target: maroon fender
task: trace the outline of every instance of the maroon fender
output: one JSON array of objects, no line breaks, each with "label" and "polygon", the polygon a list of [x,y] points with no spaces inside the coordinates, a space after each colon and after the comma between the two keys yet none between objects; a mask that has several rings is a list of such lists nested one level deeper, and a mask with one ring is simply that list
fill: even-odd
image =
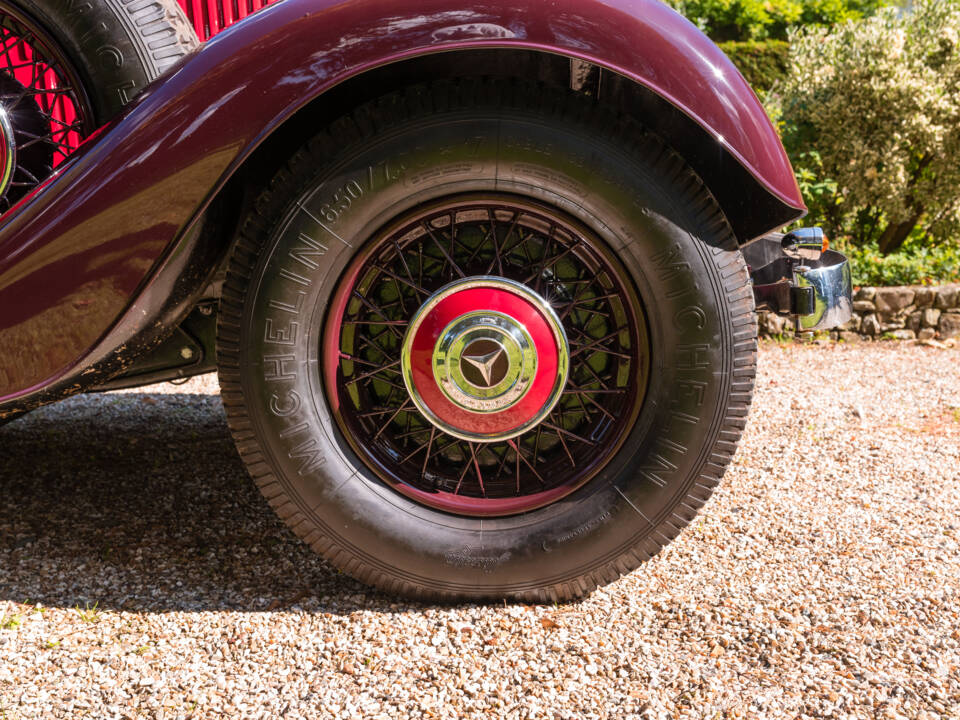
[{"label": "maroon fender", "polygon": [[145,306],[169,293],[170,268],[183,261],[177,240],[194,232],[205,207],[248,155],[287,118],[325,91],[362,72],[407,58],[443,51],[483,48],[527,49],[582,59],[640,83],[673,104],[717,140],[711,153],[724,153],[747,171],[779,211],[763,216],[764,227],[752,228],[748,238],[798,217],[804,207],[786,155],[756,96],[726,57],[691,24],[656,0],[580,0],[558,3],[530,0],[466,5],[445,0],[286,0],[257,13],[218,35],[149,89],[126,114],[85,144],[54,178],[4,217],[0,229],[0,411],[34,403],[33,398],[85,388],[80,378],[157,318]]}]

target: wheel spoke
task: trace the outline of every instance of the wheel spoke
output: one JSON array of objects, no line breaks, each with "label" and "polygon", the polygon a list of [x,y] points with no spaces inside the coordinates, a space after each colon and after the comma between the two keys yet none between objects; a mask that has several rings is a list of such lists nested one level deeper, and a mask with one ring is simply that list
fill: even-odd
[{"label": "wheel spoke", "polygon": [[426,223],[422,223],[422,225],[433,241],[436,247],[438,248],[452,268],[461,278],[466,276],[462,269],[456,263],[449,252],[437,238],[430,227]]},{"label": "wheel spoke", "polygon": [[399,338],[402,338],[402,336],[391,322],[391,318],[381,309],[373,304],[365,297],[358,292],[354,292],[353,297],[358,299],[369,309],[376,314],[382,317],[386,321],[385,325],[390,329],[393,334]]},{"label": "wheel spoke", "polygon": [[[402,283],[406,286],[411,288],[418,293],[423,295],[424,297],[428,297],[430,293],[415,282],[412,278],[412,276],[408,279],[401,277],[388,268],[383,267],[379,265],[373,265],[375,269],[389,276],[396,282]],[[401,252],[398,257],[402,260],[406,270],[409,276],[409,268]],[[401,292],[398,287],[398,294]]]},{"label": "wheel spoke", "polygon": [[431,457],[431,450],[437,431],[435,427],[432,426],[429,440],[427,444],[425,457],[421,471],[421,477],[426,475],[428,463]]},{"label": "wheel spoke", "polygon": [[376,368],[361,375],[353,377],[349,380],[345,382],[350,385],[378,374],[386,370],[399,366],[400,360],[398,360]]},{"label": "wheel spoke", "polygon": [[373,437],[375,441],[390,425],[400,412],[402,412],[407,409],[412,409],[412,401],[408,398],[400,407],[396,408],[395,412],[391,415],[381,428],[377,432]]},{"label": "wheel spoke", "polygon": [[540,483],[542,485],[546,485],[544,480],[530,462],[523,456],[521,447],[512,439],[507,441],[511,448],[517,453],[519,457]]},{"label": "wheel spoke", "polygon": [[552,430],[560,436],[566,436],[589,445],[595,445],[595,442],[571,432],[560,426],[544,421],[542,426]]}]

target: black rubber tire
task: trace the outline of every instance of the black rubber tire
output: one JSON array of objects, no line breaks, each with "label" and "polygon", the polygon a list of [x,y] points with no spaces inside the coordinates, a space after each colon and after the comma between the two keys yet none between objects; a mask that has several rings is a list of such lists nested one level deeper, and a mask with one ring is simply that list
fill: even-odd
[{"label": "black rubber tire", "polygon": [[[708,191],[681,158],[650,133],[576,95],[524,85],[479,80],[416,86],[358,108],[304,145],[275,177],[243,222],[231,257],[220,308],[218,335],[219,377],[229,424],[245,466],[280,517],[313,548],[350,575],[386,591],[424,599],[462,600],[507,597],[533,601],[557,601],[578,597],[629,572],[675,537],[692,519],[722,477],[745,425],[756,365],[756,327],[747,272],[730,227]],[[356,458],[330,416],[318,367],[319,339],[328,294],[355,251],[378,226],[428,198],[464,191],[488,191],[495,188],[552,203],[583,222],[618,251],[645,306],[652,349],[649,388],[637,422],[623,447],[600,474],[560,502],[520,515],[483,519],[453,515],[418,504],[385,485]],[[314,270],[298,267],[308,286],[290,282],[288,253],[300,232],[323,232],[300,207],[317,217],[351,178],[367,190],[327,226],[353,247],[327,235],[328,251]],[[383,185],[369,191],[365,178],[385,167]],[[298,316],[275,310],[300,296]],[[294,409],[293,391],[303,400]]]},{"label": "black rubber tire", "polygon": [[60,50],[71,60],[91,104],[96,127],[111,119],[146,85],[199,45],[195,32],[175,0],[17,0],[8,4],[28,14],[57,41]]}]

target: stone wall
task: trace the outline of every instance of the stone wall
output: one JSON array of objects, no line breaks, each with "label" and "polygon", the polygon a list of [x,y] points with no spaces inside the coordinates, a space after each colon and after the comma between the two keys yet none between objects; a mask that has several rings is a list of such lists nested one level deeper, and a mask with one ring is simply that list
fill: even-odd
[{"label": "stone wall", "polygon": [[[833,338],[848,341],[867,339],[943,339],[960,336],[960,285],[937,286],[864,287],[854,291],[854,315],[848,323],[830,333]],[[761,336],[774,336],[792,334],[794,329],[792,320],[761,311],[758,315]]]}]

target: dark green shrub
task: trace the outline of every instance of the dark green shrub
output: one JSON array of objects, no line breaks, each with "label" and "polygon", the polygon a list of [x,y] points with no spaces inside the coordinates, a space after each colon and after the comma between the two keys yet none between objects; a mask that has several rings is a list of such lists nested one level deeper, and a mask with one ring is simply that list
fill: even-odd
[{"label": "dark green shrub", "polygon": [[719,46],[737,67],[757,93],[767,91],[788,74],[789,43],[778,40],[767,41],[733,41],[720,43]]},{"label": "dark green shrub", "polygon": [[960,249],[955,245],[926,246],[920,239],[907,242],[896,254],[884,255],[878,249],[875,242],[862,247],[848,242],[835,243],[836,247],[847,255],[850,260],[853,284],[859,286],[926,285],[960,282]]}]

